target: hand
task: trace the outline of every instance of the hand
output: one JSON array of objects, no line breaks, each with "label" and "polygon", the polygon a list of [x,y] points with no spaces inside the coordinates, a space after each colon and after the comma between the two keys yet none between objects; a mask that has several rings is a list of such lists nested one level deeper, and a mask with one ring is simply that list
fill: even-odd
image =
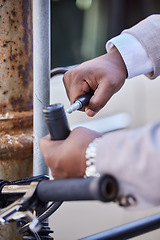
[{"label": "hand", "polygon": [[72,104],[76,98],[92,90],[94,93],[93,97],[90,100],[89,105],[85,109],[86,114],[91,117],[93,116],[104,107],[113,94],[117,92],[123,85],[127,76],[127,72],[126,67],[120,54],[114,46],[111,51],[107,54],[101,56],[92,60],[85,62],[78,66],[72,69],[65,73],[63,79],[67,94],[68,97],[71,103]]},{"label": "hand", "polygon": [[51,141],[51,139],[49,135],[48,135],[44,137],[40,140],[40,148],[47,166],[50,168],[52,175],[55,179],[64,178],[69,178],[80,177],[84,176],[86,167],[86,163],[85,154],[87,148],[90,142],[94,140],[96,138],[101,136],[100,134],[94,131],[90,130],[86,128],[79,127],[79,128],[74,129],[70,134],[66,140],[55,141]]}]

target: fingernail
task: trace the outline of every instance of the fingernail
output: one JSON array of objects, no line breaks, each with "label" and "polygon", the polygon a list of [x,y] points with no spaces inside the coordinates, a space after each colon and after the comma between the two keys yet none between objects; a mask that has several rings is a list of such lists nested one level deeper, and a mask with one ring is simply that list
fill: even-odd
[{"label": "fingernail", "polygon": [[89,109],[85,109],[85,113],[90,117],[93,117],[96,113],[93,111]]}]

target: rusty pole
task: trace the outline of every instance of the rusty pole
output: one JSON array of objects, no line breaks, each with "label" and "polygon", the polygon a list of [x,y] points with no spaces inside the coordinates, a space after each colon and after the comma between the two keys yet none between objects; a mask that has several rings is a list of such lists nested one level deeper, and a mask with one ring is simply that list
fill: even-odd
[{"label": "rusty pole", "polygon": [[[32,25],[32,0],[0,0],[0,179],[14,180],[31,176],[32,175],[33,143],[32,131],[33,119],[32,107],[33,103],[33,62],[32,58],[33,54]],[[0,239],[19,239],[15,234],[14,230],[7,225],[4,231],[0,229]]]}]

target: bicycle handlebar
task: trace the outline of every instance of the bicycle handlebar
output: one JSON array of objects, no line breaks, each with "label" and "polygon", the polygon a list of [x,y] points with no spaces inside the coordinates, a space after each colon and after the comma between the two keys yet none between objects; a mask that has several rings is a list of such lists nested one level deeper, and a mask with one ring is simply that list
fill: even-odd
[{"label": "bicycle handlebar", "polygon": [[99,200],[105,202],[113,201],[116,198],[118,189],[117,183],[113,177],[109,175],[104,175],[100,177],[80,178],[70,179],[50,180],[46,180],[39,182],[36,192],[38,197],[42,202],[57,201],[65,201],[86,200]]}]

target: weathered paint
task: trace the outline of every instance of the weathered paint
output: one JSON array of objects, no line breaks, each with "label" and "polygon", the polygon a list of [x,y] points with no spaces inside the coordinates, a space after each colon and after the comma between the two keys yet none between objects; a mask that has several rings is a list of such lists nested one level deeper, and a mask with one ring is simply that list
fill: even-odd
[{"label": "weathered paint", "polygon": [[[0,179],[14,180],[32,176],[33,162],[33,109],[33,58],[32,9],[32,0],[0,0],[0,77]],[[5,239],[9,240],[22,238],[22,236],[17,236],[14,224],[3,227],[0,226],[0,240]]]},{"label": "weathered paint", "polygon": [[13,159],[24,159],[27,157],[32,155],[32,134],[33,116],[32,112],[33,104],[33,59],[32,14],[32,0],[26,0],[17,1],[11,0],[0,0],[0,76],[0,150],[0,160]]},{"label": "weathered paint", "polygon": [[33,41],[32,36],[32,8],[30,0],[17,1],[11,0],[0,0],[0,65],[0,112],[5,113],[9,111],[15,111],[19,112],[24,111],[31,110],[33,102],[32,97],[33,75],[33,64],[32,59],[33,55],[32,42]]}]

